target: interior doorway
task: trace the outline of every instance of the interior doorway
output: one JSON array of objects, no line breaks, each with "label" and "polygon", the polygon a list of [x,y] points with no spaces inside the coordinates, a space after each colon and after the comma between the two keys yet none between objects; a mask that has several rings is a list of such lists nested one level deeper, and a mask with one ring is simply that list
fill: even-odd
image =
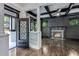
[{"label": "interior doorway", "polygon": [[18,34],[17,45],[17,47],[22,48],[29,48],[29,19],[27,18],[20,18],[18,22],[19,22],[18,27],[18,32],[17,30]]}]

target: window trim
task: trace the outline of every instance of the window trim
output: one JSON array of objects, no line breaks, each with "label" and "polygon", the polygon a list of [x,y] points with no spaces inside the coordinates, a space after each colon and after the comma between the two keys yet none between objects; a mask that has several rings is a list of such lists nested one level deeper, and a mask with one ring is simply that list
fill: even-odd
[{"label": "window trim", "polygon": [[18,18],[7,14],[3,15],[6,16],[11,17],[11,27],[10,31],[16,31],[16,19],[15,22],[15,29],[12,29],[12,18],[13,18],[17,19]]},{"label": "window trim", "polygon": [[4,5],[4,9],[17,14],[17,16],[15,17],[19,18],[19,15],[20,11],[16,10],[16,9],[5,4]]}]

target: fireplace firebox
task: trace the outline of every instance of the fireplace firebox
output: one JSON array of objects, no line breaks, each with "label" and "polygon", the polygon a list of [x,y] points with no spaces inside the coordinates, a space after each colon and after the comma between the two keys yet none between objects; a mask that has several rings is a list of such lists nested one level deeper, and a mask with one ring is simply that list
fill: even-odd
[{"label": "fireplace firebox", "polygon": [[64,38],[64,30],[52,30],[51,33],[51,39],[59,39],[63,40]]}]

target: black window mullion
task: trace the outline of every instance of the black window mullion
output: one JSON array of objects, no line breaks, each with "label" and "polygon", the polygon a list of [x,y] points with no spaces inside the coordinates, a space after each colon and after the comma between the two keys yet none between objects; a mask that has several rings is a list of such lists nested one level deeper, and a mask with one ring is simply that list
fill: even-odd
[{"label": "black window mullion", "polygon": [[11,31],[16,31],[16,27],[15,26],[13,30],[13,25],[16,26],[16,24],[17,23],[13,24],[13,20],[15,23],[15,17],[14,20],[12,16],[11,19]]},{"label": "black window mullion", "polygon": [[11,32],[12,30],[12,16],[11,18]]}]

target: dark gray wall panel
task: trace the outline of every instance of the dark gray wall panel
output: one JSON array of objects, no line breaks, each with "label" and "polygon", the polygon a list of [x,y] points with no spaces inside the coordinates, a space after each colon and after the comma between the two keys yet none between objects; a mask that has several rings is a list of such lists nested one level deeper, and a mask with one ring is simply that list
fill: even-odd
[{"label": "dark gray wall panel", "polygon": [[79,39],[79,27],[77,26],[73,26],[75,27],[68,27],[66,31],[66,38],[75,39]]},{"label": "dark gray wall panel", "polygon": [[49,27],[56,26],[68,26],[68,20],[67,19],[62,17],[63,18],[59,18],[49,19],[48,22],[49,22],[48,25]]},{"label": "dark gray wall panel", "polygon": [[[79,39],[79,26],[77,26],[69,27],[69,18],[73,18],[75,16],[71,17],[65,17],[57,18],[47,19],[48,21],[48,27],[47,28],[43,28],[43,36],[48,36],[49,38],[50,34],[50,27],[54,27],[55,25],[55,27],[58,26],[63,26],[68,28],[65,28],[65,38],[78,39]],[[53,29],[54,29],[55,28],[53,28]]]}]

